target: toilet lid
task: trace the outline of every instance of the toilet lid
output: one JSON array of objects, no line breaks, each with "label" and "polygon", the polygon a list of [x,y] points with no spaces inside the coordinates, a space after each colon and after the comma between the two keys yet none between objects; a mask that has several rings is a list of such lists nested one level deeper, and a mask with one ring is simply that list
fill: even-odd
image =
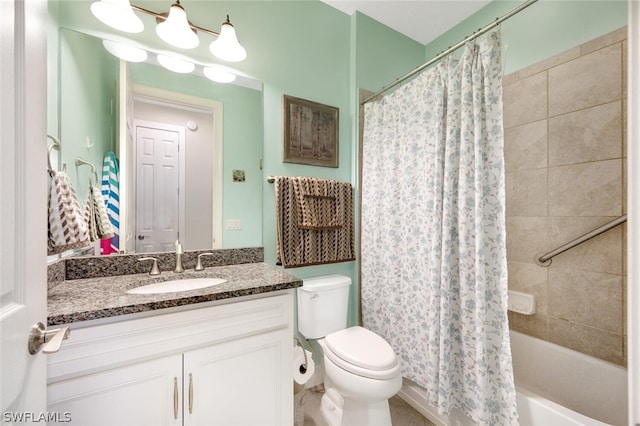
[{"label": "toilet lid", "polygon": [[362,327],[355,326],[328,335],[325,339],[325,354],[335,363],[342,368],[357,374],[368,377],[384,379],[393,377],[399,373],[400,367],[396,354],[388,343],[380,336]]}]

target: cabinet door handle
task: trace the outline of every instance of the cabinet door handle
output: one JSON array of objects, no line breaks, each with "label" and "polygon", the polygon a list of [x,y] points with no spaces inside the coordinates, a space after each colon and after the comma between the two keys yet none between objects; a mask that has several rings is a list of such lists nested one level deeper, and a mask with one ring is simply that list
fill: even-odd
[{"label": "cabinet door handle", "polygon": [[177,377],[174,377],[174,388],[173,397],[174,419],[178,419],[178,390]]},{"label": "cabinet door handle", "polygon": [[189,396],[188,394],[189,402],[189,414],[192,414],[193,402],[193,384],[192,375],[190,372],[189,377],[189,391],[188,389]]}]

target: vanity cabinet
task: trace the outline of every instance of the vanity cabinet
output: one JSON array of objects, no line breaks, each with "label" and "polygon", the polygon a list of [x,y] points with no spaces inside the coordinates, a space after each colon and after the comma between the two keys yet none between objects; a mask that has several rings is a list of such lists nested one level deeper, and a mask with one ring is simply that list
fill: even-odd
[{"label": "vanity cabinet", "polygon": [[277,426],[293,424],[292,340],[293,298],[291,290],[278,295],[111,323],[72,329],[70,337],[58,353],[49,355],[48,393],[48,411],[68,412],[74,425],[208,425]]}]

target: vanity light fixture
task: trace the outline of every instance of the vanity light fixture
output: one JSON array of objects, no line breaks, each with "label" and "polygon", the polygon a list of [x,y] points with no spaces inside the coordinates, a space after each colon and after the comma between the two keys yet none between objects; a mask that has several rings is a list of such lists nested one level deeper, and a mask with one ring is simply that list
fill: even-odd
[{"label": "vanity light fixture", "polygon": [[193,72],[195,68],[195,64],[191,62],[172,56],[161,54],[157,54],[157,59],[160,64],[165,68],[171,71],[178,73],[184,73],[184,74]]},{"label": "vanity light fixture", "polygon": [[194,48],[199,45],[199,38],[197,32],[207,33],[218,38],[210,44],[210,51],[218,58],[226,61],[237,62],[244,60],[247,55],[246,51],[239,42],[236,35],[235,29],[231,23],[228,15],[222,25],[220,33],[191,24],[188,20],[186,12],[178,0],[172,4],[168,13],[160,14],[138,6],[131,4],[129,0],[99,0],[91,4],[91,11],[100,21],[117,30],[128,32],[141,32],[144,28],[144,24],[133,11],[137,11],[154,16],[157,23],[156,32],[162,40],[176,47],[186,49]]},{"label": "vanity light fixture", "polygon": [[[194,72],[196,65],[202,66],[202,72],[208,79],[218,83],[232,83],[237,77],[233,70],[223,65],[215,64],[211,64],[207,65],[195,62],[166,53],[150,52],[156,56],[157,63],[169,71],[184,74]],[[119,42],[104,39],[102,42],[106,50],[117,58],[130,62],[146,62],[150,54],[146,50]]]},{"label": "vanity light fixture", "polygon": [[228,14],[226,20],[222,25],[219,37],[210,44],[210,50],[214,56],[226,61],[233,62],[239,62],[245,59],[247,55],[245,49],[240,44],[237,39],[235,29],[231,23]]},{"label": "vanity light fixture", "polygon": [[98,20],[111,27],[124,32],[133,33],[139,33],[143,31],[144,25],[142,21],[134,12],[129,0],[101,0],[91,4],[90,9],[92,13]]},{"label": "vanity light fixture", "polygon": [[161,18],[157,18],[156,32],[160,38],[169,44],[176,47],[186,49],[191,49],[197,47],[200,42],[195,30],[192,29],[190,23],[188,22],[186,13],[179,0],[177,0],[171,7],[166,19]]},{"label": "vanity light fixture", "polygon": [[203,67],[203,72],[206,77],[211,80],[218,83],[231,83],[236,79],[236,75],[228,71],[223,67],[213,65]]},{"label": "vanity light fixture", "polygon": [[110,40],[103,40],[103,45],[108,52],[117,57],[126,61],[131,62],[143,62],[147,60],[148,55],[147,51],[136,47],[130,46],[120,43],[115,42]]}]

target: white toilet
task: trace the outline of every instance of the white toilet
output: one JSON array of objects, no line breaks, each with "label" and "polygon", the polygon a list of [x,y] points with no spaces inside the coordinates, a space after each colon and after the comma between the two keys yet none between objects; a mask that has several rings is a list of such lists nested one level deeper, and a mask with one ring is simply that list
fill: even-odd
[{"label": "white toilet", "polygon": [[303,286],[297,289],[298,301],[298,330],[308,339],[317,339],[324,353],[325,391],[321,404],[321,413],[330,426],[391,426],[388,400],[400,390],[402,381],[400,361],[389,344],[380,336],[364,328],[358,326],[346,328],[347,320],[349,287],[351,283],[350,278],[342,275],[328,275],[303,280]]}]

